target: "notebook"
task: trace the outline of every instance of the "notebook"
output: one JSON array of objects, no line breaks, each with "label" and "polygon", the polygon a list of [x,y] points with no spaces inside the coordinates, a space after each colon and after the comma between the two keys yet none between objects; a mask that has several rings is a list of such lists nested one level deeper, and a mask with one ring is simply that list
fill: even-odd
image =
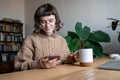
[{"label": "notebook", "polygon": [[112,60],[110,61],[109,61],[103,64],[98,66],[99,69],[103,69],[116,70],[120,70],[120,60]]}]

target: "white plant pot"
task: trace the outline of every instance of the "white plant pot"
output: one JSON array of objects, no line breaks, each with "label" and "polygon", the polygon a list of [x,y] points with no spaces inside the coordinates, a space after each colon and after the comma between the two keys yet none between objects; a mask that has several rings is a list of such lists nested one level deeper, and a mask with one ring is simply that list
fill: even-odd
[{"label": "white plant pot", "polygon": [[93,49],[80,49],[79,52],[79,56],[80,66],[91,66],[93,63]]}]

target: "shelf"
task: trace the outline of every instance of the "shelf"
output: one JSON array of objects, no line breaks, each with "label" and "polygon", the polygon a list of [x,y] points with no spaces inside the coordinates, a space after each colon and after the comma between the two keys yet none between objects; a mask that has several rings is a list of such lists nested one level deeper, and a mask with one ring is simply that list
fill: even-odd
[{"label": "shelf", "polygon": [[6,43],[4,44],[11,43],[23,43],[20,41],[21,42],[11,41],[0,41],[0,43]]},{"label": "shelf", "polygon": [[0,51],[0,53],[17,53],[19,51]]},{"label": "shelf", "polygon": [[0,33],[12,33],[23,34],[23,32],[17,32],[5,31],[0,31]]},{"label": "shelf", "polygon": [[21,44],[23,40],[23,23],[13,22],[4,21],[0,21],[0,74],[3,73],[13,72],[14,70],[14,61],[18,51],[20,48]]},{"label": "shelf", "polygon": [[16,24],[23,25],[23,23],[13,22],[4,21],[0,21],[0,23],[7,24]]},{"label": "shelf", "polygon": [[14,61],[3,61],[5,62],[0,62],[0,74],[5,73],[13,72],[14,70]]}]

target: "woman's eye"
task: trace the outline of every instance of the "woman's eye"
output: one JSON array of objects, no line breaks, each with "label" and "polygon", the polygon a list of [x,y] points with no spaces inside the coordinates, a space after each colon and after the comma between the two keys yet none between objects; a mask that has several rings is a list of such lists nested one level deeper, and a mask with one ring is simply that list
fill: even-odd
[{"label": "woman's eye", "polygon": [[39,22],[43,24],[46,22],[44,21]]},{"label": "woman's eye", "polygon": [[52,23],[54,21],[51,20],[48,22]]},{"label": "woman's eye", "polygon": [[54,19],[51,19],[47,20],[41,20],[40,23],[43,24],[49,24],[55,22],[55,20]]},{"label": "woman's eye", "polygon": [[53,20],[49,20],[50,23],[51,21],[51,23],[55,21]]}]

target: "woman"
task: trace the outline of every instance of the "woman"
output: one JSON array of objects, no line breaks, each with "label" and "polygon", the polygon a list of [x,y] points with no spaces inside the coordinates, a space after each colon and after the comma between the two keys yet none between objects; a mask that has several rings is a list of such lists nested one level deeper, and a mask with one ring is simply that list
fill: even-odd
[{"label": "woman", "polygon": [[39,69],[48,68],[52,68],[62,63],[72,63],[76,62],[76,55],[74,54],[70,54],[70,52],[68,48],[67,44],[64,38],[58,34],[57,35],[56,31],[60,30],[61,26],[62,26],[61,21],[59,18],[59,17],[58,13],[56,9],[53,5],[49,4],[42,4],[36,11],[34,16],[35,26],[34,24],[35,29],[33,33],[27,36],[24,41],[21,48],[18,53],[15,62],[15,70],[25,70],[34,69],[41,68]]}]

